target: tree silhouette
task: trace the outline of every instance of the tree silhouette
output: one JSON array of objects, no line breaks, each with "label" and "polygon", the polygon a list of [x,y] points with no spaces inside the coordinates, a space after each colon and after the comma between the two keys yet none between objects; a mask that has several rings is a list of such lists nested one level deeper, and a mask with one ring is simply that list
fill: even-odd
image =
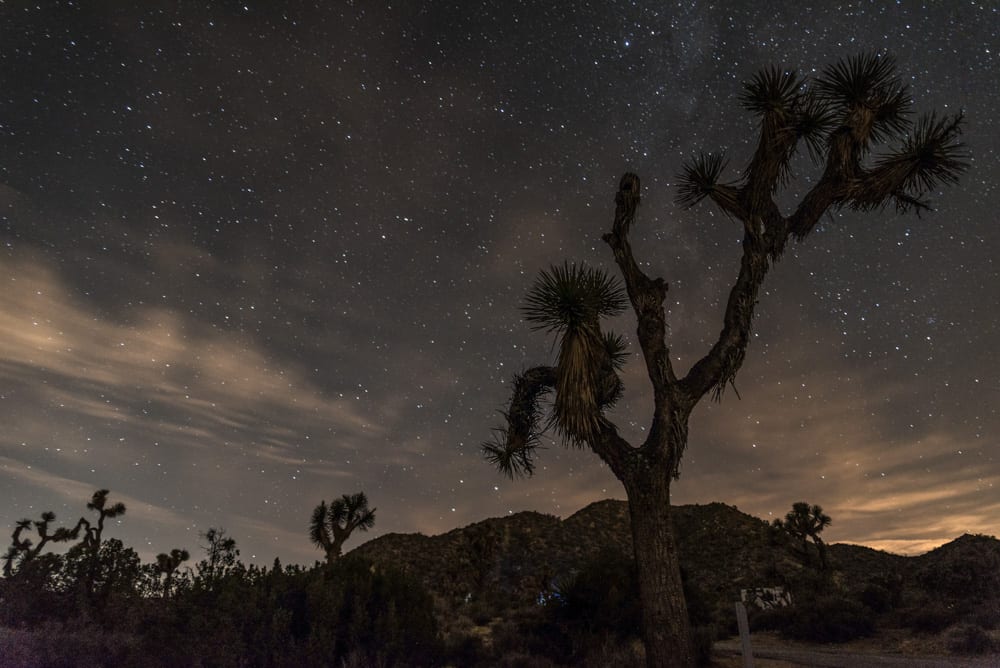
[{"label": "tree silhouette", "polygon": [[227,536],[225,529],[212,527],[200,535],[206,542],[203,546],[206,552],[207,558],[202,560],[197,566],[198,584],[207,589],[214,589],[220,580],[236,567],[240,553],[234,538]]},{"label": "tree silhouette", "polygon": [[820,505],[811,505],[805,502],[797,502],[792,505],[792,510],[786,514],[784,520],[777,519],[772,523],[775,527],[784,531],[794,539],[801,542],[801,552],[804,561],[809,562],[808,540],[812,539],[817,548],[821,570],[825,571],[828,567],[826,545],[819,535],[824,529],[832,524],[832,519],[824,513]]},{"label": "tree silhouette", "polygon": [[310,524],[309,532],[311,541],[325,551],[327,563],[332,565],[341,555],[343,545],[355,529],[366,531],[375,525],[375,509],[369,509],[367,499],[363,491],[352,495],[345,495],[331,502],[328,507],[324,500],[314,509]]},{"label": "tree silhouette", "polygon": [[170,596],[173,588],[173,581],[175,573],[182,563],[188,560],[190,556],[187,550],[179,549],[174,548],[169,554],[165,553],[161,553],[156,556],[156,561],[154,565],[154,571],[161,580],[161,586],[162,596],[165,598]]},{"label": "tree silhouette", "polygon": [[[107,582],[114,582],[116,578],[103,576],[109,567],[113,569],[113,564],[101,562],[101,551],[106,520],[122,516],[126,511],[126,505],[121,502],[108,505],[109,489],[96,490],[87,504],[87,509],[98,512],[96,523],[93,524],[85,518],[81,518],[75,530],[84,529],[82,541],[70,551],[75,558],[79,558],[79,565],[75,567],[81,601],[91,605],[101,604],[108,590]],[[109,547],[105,554],[117,556],[120,551]]]},{"label": "tree silhouette", "polygon": [[[12,537],[12,543],[4,557],[3,575],[9,578],[13,573],[14,564],[18,561],[25,562],[37,557],[48,543],[63,542],[76,539],[83,524],[81,520],[74,529],[60,528],[49,534],[49,526],[56,518],[55,512],[47,511],[42,513],[40,520],[33,521],[28,519],[23,519],[17,522]],[[34,543],[30,538],[22,538],[22,533],[33,525],[38,535],[38,542]]]},{"label": "tree silhouette", "polygon": [[84,544],[93,552],[99,550],[101,543],[106,519],[119,517],[125,514],[126,510],[125,503],[119,502],[108,506],[107,498],[110,492],[106,489],[101,489],[93,493],[91,501],[87,503],[87,509],[98,512],[97,525],[92,525],[85,519],[81,519],[81,523],[85,527]]},{"label": "tree silhouette", "polygon": [[[725,307],[722,329],[712,347],[681,378],[676,375],[669,352],[664,302],[669,285],[662,278],[650,278],[635,259],[629,238],[641,194],[639,177],[627,172],[620,181],[611,231],[604,236],[624,281],[624,289],[637,320],[637,338],[652,387],[654,411],[644,442],[633,447],[604,414],[622,394],[619,372],[626,350],[623,338],[601,331],[600,318],[620,313],[627,305],[619,283],[601,270],[569,264],[543,271],[526,296],[524,313],[531,326],[558,334],[557,365],[533,367],[516,376],[504,423],[484,446],[485,457],[510,477],[532,473],[540,435],[552,426],[568,445],[591,448],[622,482],[628,496],[648,666],[691,666],[694,662],[688,618],[670,517],[670,482],[677,477],[688,438],[688,419],[694,407],[707,393],[720,400],[727,385],[731,385],[744,361],[759,290],[772,264],[782,256],[790,239],[804,240],[826,212],[844,209],[870,211],[894,205],[898,212],[929,209],[926,193],[956,181],[966,165],[959,137],[961,117],[924,116],[914,124],[908,118],[910,91],[898,80],[892,58],[875,54],[856,56],[827,67],[812,84],[792,71],[766,68],[745,84],[740,102],[761,119],[756,149],[742,173],[733,181],[722,180],[727,163],[723,156],[703,154],[682,166],[676,203],[689,207],[707,198],[743,227],[742,258]],[[791,178],[790,163],[801,143],[823,171],[791,213],[783,214],[774,196]],[[873,157],[875,145],[905,134],[898,147]],[[552,399],[548,420],[543,402]]]}]

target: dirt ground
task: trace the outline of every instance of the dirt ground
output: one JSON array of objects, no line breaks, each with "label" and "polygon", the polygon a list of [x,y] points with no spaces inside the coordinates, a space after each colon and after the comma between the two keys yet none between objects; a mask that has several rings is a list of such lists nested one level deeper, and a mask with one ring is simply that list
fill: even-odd
[{"label": "dirt ground", "polygon": [[[1000,666],[1000,654],[973,656],[961,656],[949,655],[938,637],[914,637],[904,632],[889,631],[874,637],[841,644],[820,645],[790,641],[772,633],[760,633],[752,635],[751,644],[754,655],[754,668],[800,668],[804,666],[858,668],[898,667],[903,668],[948,668],[952,667],[987,668]],[[716,643],[715,660],[712,665],[716,668],[744,668],[738,637]]]}]

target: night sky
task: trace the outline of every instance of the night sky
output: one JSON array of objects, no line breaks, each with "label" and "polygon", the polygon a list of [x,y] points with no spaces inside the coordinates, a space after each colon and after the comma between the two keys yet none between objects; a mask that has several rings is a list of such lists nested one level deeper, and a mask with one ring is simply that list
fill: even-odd
[{"label": "night sky", "polygon": [[[704,400],[693,416],[675,503],[725,502],[760,517],[782,516],[796,500],[819,503],[833,519],[826,538],[916,554],[968,532],[1000,534],[999,188],[1000,8],[996,2],[462,2],[342,3],[216,2],[0,2],[0,529],[8,536],[16,520],[54,509],[61,524],[76,521],[93,491],[107,486],[129,512],[106,531],[149,557],[178,546],[200,554],[198,533],[215,526],[237,539],[244,560],[309,563],[322,556],[307,539],[308,516],[319,501],[363,490],[377,509],[376,527],[347,544],[389,532],[439,532],[522,509],[566,516],[593,501],[625,494],[594,454],[550,444],[533,479],[508,481],[483,460],[479,447],[497,423],[514,371],[555,360],[551,339],[522,322],[519,303],[539,269],[568,260],[616,268],[600,235],[610,229],[618,180],[626,169],[641,175],[645,193],[632,241],[645,270],[668,280],[670,343],[680,373],[717,337],[726,294],[737,272],[742,228],[704,203],[689,211],[674,204],[676,174],[686,157],[726,149],[734,179],[751,154],[756,120],[735,101],[744,80],[769,63],[813,73],[840,58],[872,51],[893,53],[918,111],[965,112],[970,167],[959,185],[931,195],[937,211],[921,215],[834,213],[803,243],[792,247],[766,281],[746,365],[720,405]],[[624,434],[637,443],[651,414],[645,370],[636,356],[625,372],[626,398],[613,412]],[[794,203],[819,173],[805,158],[782,202]],[[625,316],[612,325],[635,345],[634,322]]]}]

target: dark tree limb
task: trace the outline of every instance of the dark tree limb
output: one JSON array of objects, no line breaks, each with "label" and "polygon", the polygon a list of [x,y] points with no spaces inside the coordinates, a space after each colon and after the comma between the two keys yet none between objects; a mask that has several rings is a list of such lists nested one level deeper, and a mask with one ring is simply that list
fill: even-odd
[{"label": "dark tree limb", "polygon": [[622,177],[616,199],[616,211],[611,232],[604,235],[603,240],[611,247],[616,261],[624,277],[627,293],[638,320],[637,334],[657,401],[669,399],[676,383],[676,378],[665,341],[666,327],[664,304],[668,287],[661,278],[650,279],[639,267],[634,258],[628,238],[629,229],[634,220],[636,209],[641,199],[639,178],[635,174],[627,173]]},{"label": "dark tree limb", "polygon": [[[628,236],[640,199],[640,180],[635,174],[626,173],[621,180],[616,198],[616,210],[611,232],[604,235],[603,239],[610,247],[625,280],[626,289],[637,319],[637,336],[654,393],[654,415],[648,435],[638,454],[643,459],[662,459],[669,463],[666,468],[676,477],[686,440],[673,437],[678,424],[686,425],[691,406],[682,399],[666,341],[666,319],[664,305],[668,286],[661,278],[651,279],[639,267],[634,258]],[[727,196],[732,190],[727,186],[716,186],[709,195],[714,198]]]},{"label": "dark tree limb", "polygon": [[752,322],[760,287],[770,267],[767,250],[758,238],[748,232],[744,237],[740,271],[736,281],[729,295],[724,316],[724,324],[717,341],[706,355],[696,362],[681,382],[685,395],[692,406],[712,389],[715,399],[720,399],[727,384],[731,384],[743,362],[752,327]]},{"label": "dark tree limb", "polygon": [[557,381],[556,368],[551,366],[536,366],[514,377],[512,391],[507,410],[502,412],[505,425],[494,428],[491,440],[482,444],[483,453],[487,460],[511,479],[522,476],[530,476],[534,470],[534,452],[540,445],[539,437],[543,431],[541,400],[555,388]]}]

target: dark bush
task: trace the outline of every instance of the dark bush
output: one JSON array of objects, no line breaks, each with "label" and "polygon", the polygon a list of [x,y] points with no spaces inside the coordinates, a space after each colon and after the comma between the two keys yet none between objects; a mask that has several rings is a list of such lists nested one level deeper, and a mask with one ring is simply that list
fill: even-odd
[{"label": "dark bush", "polygon": [[645,655],[642,645],[634,641],[626,642],[621,642],[608,637],[605,642],[594,648],[583,658],[582,662],[574,662],[567,665],[578,666],[585,668],[646,668]]},{"label": "dark bush", "polygon": [[395,666],[418,666],[433,665],[441,650],[431,596],[418,582],[394,570],[376,569],[361,560],[343,559],[325,573],[326,581],[336,600],[336,605],[329,607],[329,601],[317,601],[318,607],[334,613],[332,618],[316,619],[319,623],[336,629],[332,663],[339,663],[351,653],[360,653],[372,663],[384,663]]},{"label": "dark bush", "polygon": [[994,650],[995,644],[986,630],[975,624],[964,623],[956,626],[949,631],[946,637],[946,645],[949,652],[960,654],[984,654]]},{"label": "dark bush", "polygon": [[472,668],[483,663],[488,657],[488,653],[481,639],[476,636],[460,636],[450,641],[446,647],[445,652],[448,664],[452,665]]},{"label": "dark bush", "polygon": [[0,665],[14,667],[77,668],[81,666],[144,666],[139,649],[139,642],[136,637],[107,630],[91,625],[81,625],[74,627],[58,623],[48,623],[34,629],[0,629]]},{"label": "dark bush", "polygon": [[717,638],[716,629],[712,626],[697,626],[692,629],[692,637],[696,663],[700,666],[710,666],[712,663],[712,650],[713,644]]},{"label": "dark bush", "polygon": [[566,624],[572,633],[592,635],[602,633],[611,633],[621,637],[628,637],[637,634],[641,621],[637,576],[632,558],[614,550],[605,550],[584,566],[562,593],[561,603],[554,607],[557,620]]},{"label": "dark bush", "polygon": [[962,614],[955,607],[938,602],[930,602],[905,610],[902,616],[903,624],[908,628],[918,633],[929,634],[936,634],[959,622]]},{"label": "dark bush", "polygon": [[586,653],[591,644],[596,641],[597,635],[577,634],[573,631],[567,631],[567,626],[550,618],[545,611],[522,611],[521,614],[493,626],[493,654],[497,658],[516,656],[534,656],[559,664],[571,663]]},{"label": "dark bush", "polygon": [[709,601],[709,597],[698,585],[694,579],[690,577],[686,570],[682,569],[682,582],[689,621],[692,627],[707,626],[713,623],[713,610]]},{"label": "dark bush", "polygon": [[515,653],[503,656],[495,665],[499,668],[556,668],[556,664],[547,658],[526,654]]},{"label": "dark bush", "polygon": [[794,619],[798,614],[797,608],[792,606],[783,606],[763,610],[755,609],[748,609],[750,627],[752,631],[782,631],[791,624]]},{"label": "dark bush", "polygon": [[982,603],[975,608],[969,618],[971,622],[989,630],[1000,628],[1000,599],[992,599]]},{"label": "dark bush", "polygon": [[74,592],[60,582],[60,572],[62,568],[62,557],[51,554],[43,554],[36,558],[22,563],[13,576],[0,579],[0,599],[3,603],[0,607],[0,626],[21,627],[34,627],[45,623],[66,620],[74,611]]},{"label": "dark bush", "polygon": [[788,609],[785,626],[779,630],[786,636],[794,639],[815,642],[844,642],[873,634],[875,629],[874,618],[871,611],[855,601],[838,597],[831,596],[818,599],[810,605],[798,605]]},{"label": "dark bush", "polygon": [[888,589],[878,584],[870,583],[859,594],[860,602],[868,609],[876,613],[884,613],[890,611],[893,607],[893,593]]}]

